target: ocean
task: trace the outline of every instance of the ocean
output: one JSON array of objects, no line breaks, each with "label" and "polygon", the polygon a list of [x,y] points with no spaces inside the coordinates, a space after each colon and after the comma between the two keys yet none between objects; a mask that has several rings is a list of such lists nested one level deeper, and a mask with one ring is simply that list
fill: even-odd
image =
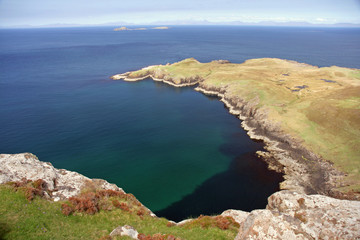
[{"label": "ocean", "polygon": [[127,192],[133,193],[139,200],[158,215],[177,221],[188,217],[203,214],[216,214],[231,208],[249,211],[266,206],[268,196],[277,190],[282,176],[267,169],[265,164],[253,154],[263,148],[263,143],[250,140],[236,117],[232,116],[218,99],[205,96],[189,87],[176,88],[149,80],[134,82],[114,81],[108,78],[112,75],[138,69],[150,65],[172,63],[192,56],[202,62],[225,59],[238,64],[250,58],[274,57],[293,60],[319,66],[329,66],[334,65],[360,69],[360,29],[214,26],[174,26],[167,30],[123,31],[114,32],[112,27],[65,28],[43,29],[0,29],[0,153],[31,152],[38,156],[40,160],[50,162],[56,167],[76,171],[92,178],[102,178],[121,187]]}]

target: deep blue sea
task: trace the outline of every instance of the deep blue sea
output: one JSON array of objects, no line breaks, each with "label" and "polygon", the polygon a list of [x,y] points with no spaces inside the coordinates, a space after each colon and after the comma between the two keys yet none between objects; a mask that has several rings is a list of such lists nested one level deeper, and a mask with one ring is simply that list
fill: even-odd
[{"label": "deep blue sea", "polygon": [[150,65],[172,63],[192,56],[202,62],[218,59],[226,59],[239,64],[249,58],[274,57],[298,61],[320,66],[338,65],[343,67],[360,68],[360,29],[320,28],[193,26],[175,26],[167,30],[127,31],[114,32],[112,27],[39,29],[14,29],[0,30],[0,153],[32,152],[41,160],[50,162],[56,167],[76,171],[92,178],[103,178],[134,194],[140,201],[159,215],[176,220],[201,214],[215,214],[230,208],[249,210],[265,207],[269,195],[278,190],[278,185],[282,178],[279,174],[267,170],[265,164],[254,156],[255,151],[262,149],[262,143],[251,141],[240,125],[240,120],[228,113],[223,104],[215,98],[206,97],[190,88],[176,88],[149,80],[132,83],[108,79],[111,75],[141,68]]}]

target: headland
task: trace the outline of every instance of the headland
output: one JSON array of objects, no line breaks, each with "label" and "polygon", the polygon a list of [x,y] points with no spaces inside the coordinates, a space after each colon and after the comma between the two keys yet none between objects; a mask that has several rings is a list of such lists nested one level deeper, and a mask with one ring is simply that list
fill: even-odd
[{"label": "headland", "polygon": [[239,117],[242,121],[242,125],[251,138],[264,141],[266,145],[265,150],[256,152],[269,164],[269,168],[285,174],[285,181],[281,183],[281,189],[292,190],[308,194],[319,194],[349,199],[359,199],[360,185],[360,151],[358,147],[360,143],[360,70],[334,66],[321,68],[293,61],[271,58],[254,59],[248,60],[241,64],[234,64],[224,60],[219,60],[206,63],[201,63],[195,59],[191,58],[172,64],[150,66],[139,70],[111,76],[113,80],[123,79],[127,81],[139,81],[150,77],[155,81],[161,81],[176,87],[191,86],[196,86],[195,90],[205,94],[218,96],[229,109],[229,112]]}]

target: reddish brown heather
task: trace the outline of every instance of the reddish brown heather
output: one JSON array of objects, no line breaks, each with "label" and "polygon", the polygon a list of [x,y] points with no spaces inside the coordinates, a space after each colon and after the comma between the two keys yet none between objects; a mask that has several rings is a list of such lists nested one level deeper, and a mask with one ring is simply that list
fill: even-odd
[{"label": "reddish brown heather", "polygon": [[68,216],[74,212],[74,211],[73,207],[69,206],[69,205],[65,203],[61,205],[61,209],[62,213],[66,216]]},{"label": "reddish brown heather", "polygon": [[27,199],[27,200],[31,201],[37,196],[43,197],[46,195],[46,191],[51,196],[51,192],[47,190],[47,185],[45,181],[41,179],[39,179],[35,181],[28,180],[24,178],[20,181],[14,182],[9,182],[8,185],[13,186],[15,191],[19,191],[17,190],[23,191]]},{"label": "reddish brown heather", "polygon": [[125,210],[123,211],[131,212],[129,207],[127,203],[121,203],[120,205],[120,209]]},{"label": "reddish brown heather", "polygon": [[125,197],[123,196],[127,194],[125,194],[121,192],[113,190],[97,190],[96,192],[96,196],[100,198],[105,197],[120,197],[118,196]]},{"label": "reddish brown heather", "polygon": [[113,202],[112,203],[114,207],[119,208],[121,207],[121,205],[119,201],[115,199],[111,201]]},{"label": "reddish brown heather", "polygon": [[85,212],[89,214],[94,214],[98,212],[99,210],[98,203],[99,199],[96,195],[95,193],[91,192],[86,192],[88,193],[84,193],[77,197],[73,197],[69,198],[70,204],[71,202],[75,209],[75,210],[79,212]]}]

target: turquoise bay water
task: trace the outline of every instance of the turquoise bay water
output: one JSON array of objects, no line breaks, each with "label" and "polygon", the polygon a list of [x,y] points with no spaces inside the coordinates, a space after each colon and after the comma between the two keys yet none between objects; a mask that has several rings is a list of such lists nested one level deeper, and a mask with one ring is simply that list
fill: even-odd
[{"label": "turquoise bay water", "polygon": [[102,178],[121,186],[158,214],[176,220],[192,215],[217,213],[230,208],[249,210],[265,207],[267,197],[277,189],[281,176],[265,169],[266,165],[254,157],[254,152],[262,148],[262,143],[252,141],[241,128],[239,120],[230,114],[217,99],[207,97],[189,88],[176,88],[148,80],[130,83],[110,80],[109,76],[151,65],[178,61],[188,57],[194,57],[201,61],[224,59],[239,63],[249,58],[266,57],[277,57],[300,61],[321,66],[337,65],[348,67],[360,67],[360,32],[356,29],[261,28],[257,27],[175,27],[168,30],[131,31],[115,32],[110,27],[98,28],[34,29],[0,30],[0,153],[33,152],[43,161],[49,161],[56,167],[77,171],[92,178]]}]

